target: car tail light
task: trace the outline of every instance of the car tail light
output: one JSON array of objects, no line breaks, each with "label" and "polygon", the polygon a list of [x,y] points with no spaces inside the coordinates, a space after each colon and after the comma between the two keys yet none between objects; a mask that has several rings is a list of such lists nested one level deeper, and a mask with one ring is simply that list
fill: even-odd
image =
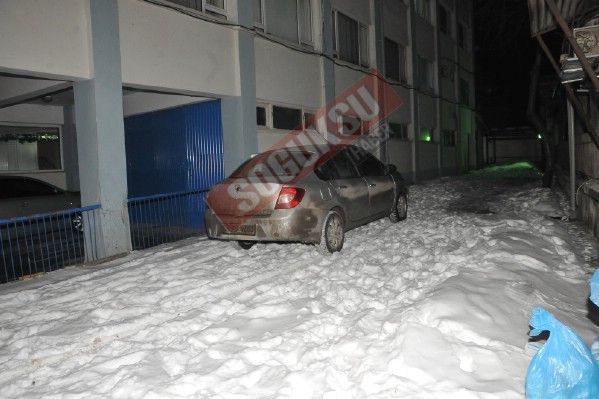
[{"label": "car tail light", "polygon": [[276,209],[290,209],[296,207],[301,201],[304,195],[305,190],[299,188],[293,187],[288,187],[286,186],[281,189],[275,208]]}]

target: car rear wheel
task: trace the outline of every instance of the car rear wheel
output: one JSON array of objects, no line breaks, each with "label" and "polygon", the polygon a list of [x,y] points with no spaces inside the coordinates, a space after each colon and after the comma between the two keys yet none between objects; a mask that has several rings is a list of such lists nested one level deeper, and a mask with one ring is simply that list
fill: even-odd
[{"label": "car rear wheel", "polygon": [[407,198],[406,194],[400,194],[397,199],[393,210],[389,216],[391,222],[396,223],[404,220],[407,218],[408,206]]},{"label": "car rear wheel", "polygon": [[237,242],[238,247],[244,250],[248,250],[252,247],[254,246],[255,242],[251,241],[240,241],[242,240],[238,241]]},{"label": "car rear wheel", "polygon": [[345,233],[343,220],[339,213],[335,211],[331,211],[327,216],[323,225],[320,246],[321,251],[325,253],[332,253],[340,251],[342,249],[344,242],[344,235]]}]

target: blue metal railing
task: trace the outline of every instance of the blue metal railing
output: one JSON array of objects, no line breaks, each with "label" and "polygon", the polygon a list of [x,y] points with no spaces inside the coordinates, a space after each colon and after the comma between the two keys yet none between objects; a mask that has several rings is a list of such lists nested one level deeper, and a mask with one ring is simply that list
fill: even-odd
[{"label": "blue metal railing", "polygon": [[144,249],[165,243],[172,242],[193,236],[204,234],[204,214],[206,197],[208,190],[196,190],[159,194],[132,198],[128,199],[128,206],[131,229],[131,236],[133,249]]},{"label": "blue metal railing", "polygon": [[98,259],[97,242],[97,214],[102,206],[98,204],[54,213],[40,214],[10,219],[0,220],[0,282],[7,282],[23,277],[56,270],[65,266],[77,264]]}]

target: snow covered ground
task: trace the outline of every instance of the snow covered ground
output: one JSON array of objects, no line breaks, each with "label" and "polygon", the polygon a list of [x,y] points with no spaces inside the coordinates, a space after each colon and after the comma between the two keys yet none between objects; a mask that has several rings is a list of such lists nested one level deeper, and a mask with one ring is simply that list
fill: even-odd
[{"label": "snow covered ground", "polygon": [[575,224],[552,218],[565,214],[556,195],[539,187],[538,177],[531,168],[497,168],[460,178],[442,179],[411,188],[409,220],[395,225],[384,219],[348,233],[343,253],[323,257],[314,248],[301,245],[257,245],[246,253],[225,243],[194,239],[180,244],[132,254],[107,266],[64,269],[30,281],[0,285],[0,398],[53,397],[135,397],[158,398],[202,397],[383,398],[523,398],[525,372],[531,355],[526,349],[529,312],[534,305],[543,305],[590,342],[599,332],[587,315],[588,278],[597,262],[594,241]]}]

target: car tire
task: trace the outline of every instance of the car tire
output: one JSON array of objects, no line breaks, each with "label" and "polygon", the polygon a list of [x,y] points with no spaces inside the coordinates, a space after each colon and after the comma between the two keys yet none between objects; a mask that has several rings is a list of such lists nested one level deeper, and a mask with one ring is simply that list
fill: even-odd
[{"label": "car tire", "polygon": [[73,231],[78,232],[83,232],[83,217],[82,213],[78,212],[73,215],[73,216],[71,220],[71,223]]},{"label": "car tire", "polygon": [[244,250],[248,250],[254,246],[255,244],[255,242],[251,241],[243,241],[239,240],[241,241],[237,241],[237,247]]},{"label": "car tire", "polygon": [[394,207],[392,211],[389,216],[390,222],[396,223],[404,220],[407,218],[408,206],[407,195],[402,193],[397,198],[394,204]]},{"label": "car tire", "polygon": [[339,213],[335,211],[330,211],[324,221],[321,236],[320,247],[320,251],[324,253],[332,253],[341,251],[344,243],[345,229],[343,219]]}]

